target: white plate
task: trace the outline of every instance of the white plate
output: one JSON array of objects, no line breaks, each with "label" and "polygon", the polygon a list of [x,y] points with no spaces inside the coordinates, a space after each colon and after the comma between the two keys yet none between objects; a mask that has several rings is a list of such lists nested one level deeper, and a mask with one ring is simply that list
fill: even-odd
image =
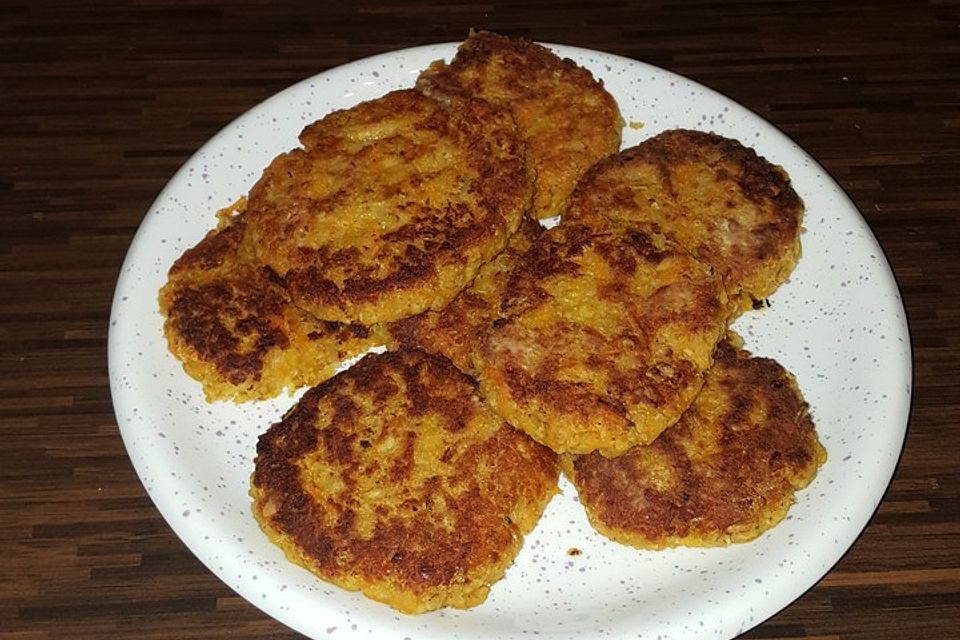
[{"label": "white plate", "polygon": [[[314,638],[563,638],[728,638],[755,626],[799,597],[834,565],[866,525],[890,481],[902,447],[911,399],[911,366],[908,328],[895,280],[875,238],[851,201],[816,161],[769,123],[727,98],[686,79],[645,64],[601,52],[551,45],[557,52],[592,70],[616,97],[626,121],[644,125],[623,130],[625,147],[673,126],[702,129],[737,138],[788,171],[807,207],[803,256],[793,277],[772,298],[772,308],[748,314],[734,326],[754,353],[774,357],[797,376],[830,457],[812,485],[800,494],[786,521],[752,543],[723,548],[641,552],[609,541],[592,531],[568,483],[551,504],[504,580],[494,586],[487,602],[470,611],[449,610],[411,617],[322,582],[289,562],[262,534],[251,514],[247,489],[257,437],[293,403],[291,398],[239,406],[205,403],[199,385],[186,376],[166,348],[156,298],[171,262],[215,224],[214,212],[246,192],[272,157],[294,146],[301,127],[327,113],[414,83],[416,73],[434,59],[451,57],[456,45],[442,44],[384,54],[336,68],[293,86],[247,112],[214,137],[179,170],[151,207],[129,250],[115,294],[109,340],[110,381],[117,419],[132,462],[163,517],[203,563],[247,600],[290,627]],[[567,555],[573,546],[583,554]]]}]

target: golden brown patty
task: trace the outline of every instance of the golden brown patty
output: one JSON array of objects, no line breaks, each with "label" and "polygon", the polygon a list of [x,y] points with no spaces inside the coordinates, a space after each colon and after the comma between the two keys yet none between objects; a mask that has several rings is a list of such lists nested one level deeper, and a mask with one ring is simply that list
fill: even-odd
[{"label": "golden brown patty", "polygon": [[208,401],[227,399],[242,401],[271,398],[286,389],[317,384],[333,375],[341,361],[363,352],[376,343],[365,326],[318,321],[293,306],[268,269],[258,265],[242,250],[243,218],[239,216],[227,221],[227,226],[213,231],[176,261],[159,296],[160,309],[165,318],[164,330],[171,352],[181,361],[186,372],[201,383]]},{"label": "golden brown patty", "polygon": [[533,179],[525,163],[523,145],[509,114],[475,98],[440,102],[408,89],[331,114],[304,129],[299,139],[304,146],[274,158],[250,193],[247,216],[248,238],[260,259],[281,276],[293,302],[321,319],[368,324],[390,321],[444,305],[471,281],[479,266],[502,250],[530,202]]},{"label": "golden brown patty", "polygon": [[789,276],[799,257],[803,203],[791,186],[786,173],[737,141],[712,134],[686,130],[672,130],[663,133],[598,164],[582,179],[570,201],[566,217],[592,221],[607,219],[654,224],[699,258],[715,267],[723,277],[729,293],[741,310],[771,294]]},{"label": "golden brown patty", "polygon": [[527,146],[528,156],[537,176],[533,215],[541,219],[558,214],[580,176],[594,163],[619,149],[623,123],[615,100],[589,72],[568,59],[561,59],[545,47],[523,40],[507,38],[490,32],[472,32],[449,64],[436,62],[423,72],[417,82],[417,88],[431,95],[450,96],[477,96],[511,110]]},{"label": "golden brown patty", "polygon": [[794,500],[794,492],[808,486],[827,454],[818,441],[807,407],[792,376],[772,359],[754,357],[725,340],[718,347],[715,367],[708,372],[703,390],[681,420],[648,446],[640,446],[613,460],[596,454],[564,458],[564,470],[574,483],[593,526],[601,533],[617,541],[642,548],[661,548],[674,545],[711,546],[751,540],[782,520]]},{"label": "golden brown patty", "polygon": [[416,613],[447,606],[467,608],[485,601],[491,584],[501,578],[519,550],[523,535],[532,529],[556,489],[558,471],[556,455],[503,422],[480,401],[475,384],[446,359],[419,351],[406,350],[367,356],[351,368],[305,394],[297,406],[260,438],[252,483],[255,515],[268,536],[294,561],[328,581],[386,603],[403,612]]},{"label": "golden brown patty", "polygon": [[701,387],[703,372],[711,366],[714,347],[724,333],[728,310],[722,284],[709,268],[657,235],[631,229],[596,231],[585,226],[563,222],[541,236],[509,278],[500,314],[479,359],[479,378],[484,396],[505,419],[559,453],[588,453],[598,449],[604,455],[616,456],[634,445],[648,443],[679,418]]},{"label": "golden brown patty", "polygon": [[391,324],[387,328],[387,344],[392,348],[397,346],[421,349],[447,357],[462,371],[471,375],[475,374],[474,363],[480,347],[498,315],[500,301],[503,295],[509,272],[520,263],[523,255],[544,229],[535,219],[525,216],[519,229],[511,238],[506,249],[493,260],[481,267],[472,283],[444,308],[438,311],[428,311]]}]

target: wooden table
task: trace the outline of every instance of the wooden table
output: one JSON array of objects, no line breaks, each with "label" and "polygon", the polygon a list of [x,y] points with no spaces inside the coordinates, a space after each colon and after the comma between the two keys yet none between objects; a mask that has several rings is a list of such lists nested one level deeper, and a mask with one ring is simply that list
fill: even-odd
[{"label": "wooden table", "polygon": [[822,162],[854,199],[883,245],[899,280],[911,322],[915,363],[915,392],[910,431],[898,470],[883,504],[856,545],[820,583],[783,612],[746,634],[745,638],[943,638],[960,636],[960,259],[960,13],[956,2],[602,2],[571,9],[556,3],[460,3],[430,8],[424,2],[390,3],[370,0],[336,3],[202,2],[36,2],[4,2],[0,15],[0,405],[0,638],[288,638],[296,635],[243,601],[200,564],[170,530],[148,499],[125,453],[111,408],[106,361],[107,321],[114,284],[128,243],[153,199],[179,165],[222,126],[256,103],[304,77],[364,56],[424,43],[462,39],[470,26],[609,51],[671,69],[727,94],[776,124]]}]

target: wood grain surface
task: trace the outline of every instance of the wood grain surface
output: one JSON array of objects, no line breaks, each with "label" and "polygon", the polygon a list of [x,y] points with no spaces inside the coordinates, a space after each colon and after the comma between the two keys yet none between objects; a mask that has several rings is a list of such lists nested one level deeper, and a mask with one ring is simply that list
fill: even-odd
[{"label": "wood grain surface", "polygon": [[297,3],[139,0],[134,2],[35,2],[0,4],[0,516],[0,638],[293,638],[298,636],[245,602],[202,566],[173,534],[147,497],[125,453],[111,407],[106,360],[107,324],[112,292],[127,246],[152,200],[182,162],[227,122],[280,89],[335,65],[401,47],[462,39],[470,27],[609,51],[673,70],[727,94],[776,124],[820,160],[852,197],[876,233],[896,272],[910,318],[915,358],[915,394],[909,434],[898,470],[882,505],[855,546],[818,585],[782,612],[746,634],[747,638],[887,639],[960,637],[960,210],[960,9],[956,2],[683,1],[642,3],[605,0],[575,7],[553,2],[377,2]]}]

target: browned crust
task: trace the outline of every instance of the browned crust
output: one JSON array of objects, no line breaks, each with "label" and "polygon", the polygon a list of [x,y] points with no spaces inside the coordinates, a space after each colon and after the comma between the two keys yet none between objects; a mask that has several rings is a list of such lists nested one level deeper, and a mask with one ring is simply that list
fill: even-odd
[{"label": "browned crust", "polygon": [[187,372],[202,382],[209,400],[231,398],[238,401],[267,398],[305,384],[315,384],[332,375],[341,360],[361,352],[375,344],[366,326],[314,320],[294,307],[273,273],[246,253],[242,242],[244,218],[240,213],[226,220],[226,226],[211,231],[195,246],[187,250],[171,267],[168,281],[160,291],[159,304],[165,319],[164,329],[171,352],[182,361]]},{"label": "browned crust", "polygon": [[649,442],[679,417],[698,391],[715,345],[724,332],[728,311],[720,280],[706,267],[659,236],[636,229],[601,230],[566,223],[544,233],[509,277],[496,321],[479,359],[480,382],[486,398],[506,419],[555,451],[585,453],[599,449],[604,455],[618,455],[634,444]]},{"label": "browned crust", "polygon": [[569,59],[559,57],[543,46],[521,39],[508,38],[491,32],[470,32],[449,64],[435,63],[422,73],[417,82],[418,89],[435,96],[477,96],[510,110],[527,145],[529,160],[537,174],[537,191],[534,197],[533,215],[540,219],[558,214],[580,176],[596,161],[619,150],[623,122],[615,100],[592,74]]},{"label": "browned crust", "polygon": [[[167,312],[169,330],[196,352],[199,358],[214,365],[225,381],[237,386],[248,380],[256,381],[260,379],[265,355],[271,349],[286,349],[290,344],[289,337],[270,320],[280,314],[288,303],[281,291],[267,282],[254,270],[244,270],[231,277],[195,285],[187,285],[175,288]],[[250,351],[240,352],[239,346],[245,338],[254,342]],[[236,319],[233,327],[228,327],[225,321],[226,316]]]},{"label": "browned crust", "polygon": [[302,148],[277,156],[251,191],[248,212],[249,238],[259,257],[283,278],[284,284],[295,303],[323,319],[369,323],[393,320],[445,304],[472,279],[480,265],[498,253],[517,226],[531,195],[532,179],[525,162],[524,149],[510,115],[476,99],[437,101],[408,89],[331,114],[306,128],[301,135]]},{"label": "browned crust", "polygon": [[[282,290],[259,273],[255,265],[238,261],[238,253],[243,235],[242,224],[235,224],[222,229],[211,230],[201,241],[178,258],[170,269],[171,282],[170,291],[165,292],[163,310],[167,318],[167,328],[202,359],[213,364],[227,382],[238,385],[247,380],[259,380],[265,353],[272,348],[285,348],[290,345],[287,335],[269,320],[281,312],[287,301]],[[190,277],[211,272],[219,274],[225,268],[231,272],[212,279]],[[242,338],[252,340],[252,349],[244,353],[238,352]],[[228,317],[235,318],[235,327],[228,327],[224,320]]]},{"label": "browned crust", "polygon": [[803,204],[784,171],[739,142],[711,133],[678,129],[667,131],[596,164],[581,180],[570,200],[565,217],[586,220],[611,219],[652,224],[720,272],[732,297],[739,298],[742,309],[772,293],[788,276],[799,257]]},{"label": "browned crust", "polygon": [[510,271],[520,263],[524,254],[543,231],[543,227],[533,218],[525,216],[519,229],[511,238],[506,249],[493,260],[482,266],[473,282],[442,310],[429,311],[392,323],[387,327],[390,337],[387,345],[405,348],[417,348],[447,357],[462,371],[471,375],[475,373],[474,361],[499,312],[499,305]]},{"label": "browned crust", "polygon": [[578,490],[592,523],[600,532],[622,542],[646,548],[683,545],[720,545],[752,539],[781,520],[793,501],[793,493],[809,484],[826,455],[816,435],[808,409],[791,375],[772,359],[754,357],[725,340],[717,348],[714,367],[708,374],[702,393],[679,422],[646,447],[637,447],[615,460],[595,454],[571,457],[564,466]]},{"label": "browned crust", "polygon": [[[258,520],[292,558],[325,579],[350,589],[359,589],[408,613],[449,605],[468,606],[481,602],[490,583],[499,578],[518,550],[521,536],[532,528],[550,496],[556,491],[557,456],[499,420],[479,401],[474,383],[443,357],[407,350],[367,356],[348,370],[306,393],[298,404],[259,439],[252,483]],[[369,497],[370,486],[383,494]]]}]

